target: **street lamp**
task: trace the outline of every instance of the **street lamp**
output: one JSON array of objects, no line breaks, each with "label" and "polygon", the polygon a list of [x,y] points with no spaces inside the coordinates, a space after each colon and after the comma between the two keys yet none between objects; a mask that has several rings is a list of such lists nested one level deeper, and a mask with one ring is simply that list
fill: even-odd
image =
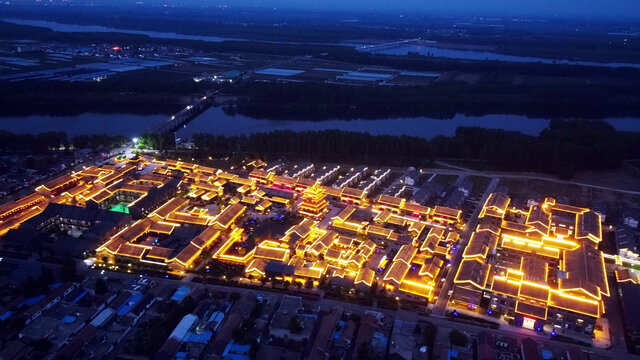
[{"label": "street lamp", "polygon": [[137,144],[139,140],[137,137],[134,137],[132,140],[134,144],[134,147],[137,147]]}]

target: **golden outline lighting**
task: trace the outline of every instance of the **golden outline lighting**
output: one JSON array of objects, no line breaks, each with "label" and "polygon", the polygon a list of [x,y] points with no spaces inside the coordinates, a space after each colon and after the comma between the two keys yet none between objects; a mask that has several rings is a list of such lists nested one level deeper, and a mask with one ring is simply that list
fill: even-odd
[{"label": "golden outline lighting", "polygon": [[[495,310],[506,306],[505,311],[511,310],[520,315],[549,322],[569,321],[563,312],[580,314],[579,324],[588,324],[584,331],[593,331],[597,320],[604,310],[603,296],[610,296],[603,254],[596,246],[602,240],[601,216],[589,209],[557,203],[554,198],[546,198],[542,204],[531,204],[527,210],[509,208],[510,198],[503,194],[494,193],[489,196],[480,212],[480,221],[463,255],[463,260],[457,272],[452,300],[456,305],[467,305],[472,308],[477,308],[483,296],[491,298],[491,306]],[[511,267],[515,261],[519,261],[519,269]]]}]

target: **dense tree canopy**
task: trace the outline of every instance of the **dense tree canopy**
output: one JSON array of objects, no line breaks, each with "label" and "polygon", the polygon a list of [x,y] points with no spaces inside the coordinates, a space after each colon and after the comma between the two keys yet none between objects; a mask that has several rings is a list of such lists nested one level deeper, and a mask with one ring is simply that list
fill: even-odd
[{"label": "dense tree canopy", "polygon": [[468,342],[468,337],[463,332],[454,329],[450,332],[449,337],[451,344],[457,346],[463,347],[467,346]]},{"label": "dense tree canopy", "polygon": [[569,176],[576,171],[613,169],[619,167],[622,160],[640,157],[640,134],[616,131],[610,124],[598,121],[552,121],[549,127],[536,137],[510,131],[472,127],[459,127],[453,137],[439,136],[430,140],[416,137],[375,135],[334,130],[301,132],[281,131],[229,137],[210,134],[197,134],[193,136],[194,144],[200,155],[215,154],[259,156],[267,159],[281,157],[322,161],[392,165],[430,165],[434,159],[452,159],[472,161],[482,168],[513,171],[537,171]]},{"label": "dense tree canopy", "polygon": [[640,78],[635,72],[627,78],[617,75],[605,83],[599,82],[584,86],[577,86],[571,81],[542,81],[526,84],[514,83],[514,74],[497,67],[494,72],[482,74],[482,80],[474,83],[462,81],[434,81],[426,85],[414,86],[354,86],[320,83],[236,82],[228,91],[245,97],[232,106],[226,106],[225,111],[230,114],[237,114],[258,118],[299,120],[304,119],[316,120],[337,119],[377,119],[407,117],[451,118],[457,114],[477,116],[489,114],[512,114],[546,118],[558,117],[595,119],[620,116],[637,116],[640,112],[640,87],[630,80]]},{"label": "dense tree canopy", "polygon": [[[430,140],[409,136],[372,135],[367,133],[351,132],[336,130],[295,132],[291,131],[279,131],[236,136],[226,136],[202,133],[193,135],[194,150],[192,155],[204,158],[211,156],[260,157],[268,160],[283,157],[293,160],[302,160],[396,166],[432,166],[435,159],[459,160],[474,164],[476,168],[483,170],[526,171],[543,172],[566,176],[580,170],[604,170],[618,168],[624,159],[638,159],[640,155],[640,133],[616,131],[609,123],[598,121],[559,120],[551,122],[549,127],[536,136],[525,135],[519,132],[473,127],[459,127],[453,137],[439,136]],[[94,135],[79,135],[69,139],[65,132],[47,132],[39,134],[16,134],[0,130],[0,151],[42,154],[52,149],[91,148],[120,146],[128,140],[120,136]],[[172,136],[143,135],[138,143],[150,148],[171,149],[174,144]]]},{"label": "dense tree canopy", "polygon": [[54,149],[70,149],[72,144],[75,149],[89,148],[95,150],[101,147],[109,148],[123,145],[128,141],[125,137],[116,135],[77,135],[69,139],[68,135],[64,132],[45,132],[37,134],[17,134],[7,131],[0,130],[0,151],[9,152],[23,152],[33,154],[42,154]]}]

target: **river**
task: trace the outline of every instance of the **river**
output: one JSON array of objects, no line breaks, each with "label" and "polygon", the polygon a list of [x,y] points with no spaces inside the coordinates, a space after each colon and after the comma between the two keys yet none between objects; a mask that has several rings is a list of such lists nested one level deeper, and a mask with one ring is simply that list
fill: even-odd
[{"label": "river", "polygon": [[141,35],[145,35],[154,38],[191,40],[200,40],[210,42],[219,42],[231,40],[241,40],[237,39],[202,35],[188,35],[171,32],[163,32],[127,29],[121,29],[97,25],[85,25],[67,24],[49,21],[11,18],[2,18],[1,20],[19,25],[23,25],[47,28],[54,31],[75,33],[76,32],[99,33],[112,32]]},{"label": "river", "polygon": [[573,61],[566,59],[556,59],[537,57],[512,55],[483,50],[461,49],[455,49],[433,46],[411,42],[409,43],[401,43],[381,45],[354,45],[358,51],[389,55],[407,55],[410,53],[415,53],[426,56],[468,60],[488,60],[493,61],[516,62],[574,65],[590,66],[611,67],[627,67],[640,68],[640,64],[634,63],[612,62]]},{"label": "river", "polygon": [[[221,108],[210,108],[178,132],[178,137],[189,138],[195,133],[203,132],[230,136],[280,130],[290,130],[294,131],[338,129],[346,131],[367,132],[377,135],[410,135],[429,139],[439,135],[453,136],[458,126],[475,126],[516,131],[531,135],[536,135],[549,125],[549,119],[534,119],[516,115],[501,115],[467,116],[460,114],[451,119],[415,118],[405,118],[370,120],[347,120],[301,121],[256,119],[240,115],[232,116],[225,114]],[[0,129],[20,133],[51,131],[63,131],[71,135],[100,133],[133,137],[141,135],[168,118],[162,115],[100,114],[86,113],[80,115],[67,117],[53,116],[0,117]],[[605,120],[619,130],[640,132],[640,118],[613,118]]]},{"label": "river", "polygon": [[[451,49],[442,47],[428,46],[429,42],[407,41],[376,46],[350,43],[337,44],[333,43],[310,43],[318,45],[341,45],[354,47],[359,51],[392,55],[406,55],[410,52],[437,57],[471,60],[493,60],[509,62],[536,62],[550,64],[578,65],[612,67],[629,67],[640,68],[640,64],[635,63],[576,61],[565,59],[557,59],[512,55],[489,51],[458,49]],[[97,25],[85,25],[69,24],[40,20],[9,18],[1,18],[1,20],[15,24],[42,27],[61,32],[114,32],[141,35],[145,35],[154,38],[197,40],[211,42],[234,41],[250,41],[247,39],[234,38],[200,35],[189,35],[172,32],[164,32],[116,28]],[[263,41],[265,42],[289,44],[300,44],[296,42]]]}]

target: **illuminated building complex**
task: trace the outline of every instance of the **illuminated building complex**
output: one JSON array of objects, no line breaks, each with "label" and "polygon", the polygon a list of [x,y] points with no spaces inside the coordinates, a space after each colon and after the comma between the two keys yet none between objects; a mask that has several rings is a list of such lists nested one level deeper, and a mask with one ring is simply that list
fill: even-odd
[{"label": "illuminated building complex", "polygon": [[[227,257],[224,250],[215,255],[220,259],[246,264],[245,272],[250,275],[280,280],[318,283],[325,276],[333,283],[365,289],[377,282],[398,296],[430,300],[434,297],[438,278],[459,238],[459,233],[440,224],[428,223],[412,217],[406,217],[386,211],[379,212],[348,205],[331,219],[330,229],[320,228],[315,218],[308,218],[288,230],[280,239],[266,240],[256,246],[254,250],[243,257]],[[313,187],[304,195],[315,193]],[[230,244],[225,249],[233,249]]]},{"label": "illuminated building complex", "polygon": [[588,209],[556,203],[554,199],[548,198],[541,204],[534,204],[526,211],[510,208],[510,198],[500,193],[492,193],[481,210],[480,221],[464,252],[462,261],[456,275],[452,300],[454,304],[477,308],[484,298],[489,305],[487,311],[496,311],[513,315],[517,324],[531,328],[540,328],[545,322],[558,328],[571,329],[590,333],[594,330],[597,320],[604,312],[603,297],[610,296],[603,256],[597,245],[602,240],[600,215]]},{"label": "illuminated building complex", "polygon": [[[141,188],[134,183],[139,180],[129,177],[137,169],[135,165],[126,163],[119,167],[106,165],[102,167],[92,166],[84,168],[79,171],[66,174],[45,183],[37,187],[34,193],[15,201],[0,206],[0,236],[4,235],[8,230],[18,228],[20,224],[42,212],[49,203],[67,204],[84,207],[89,202],[98,203],[110,197],[118,189],[124,198],[136,192],[135,198],[144,197],[153,186]],[[132,199],[126,208],[136,205]],[[171,179],[165,178],[164,184]],[[126,183],[125,178],[129,179]]]},{"label": "illuminated building complex", "polygon": [[[431,300],[435,295],[436,284],[459,239],[458,228],[462,228],[461,211],[442,207],[431,208],[396,197],[382,196],[372,200],[367,197],[372,185],[389,175],[390,170],[374,171],[375,181],[353,188],[369,173],[367,168],[354,168],[339,188],[320,185],[329,178],[337,176],[338,165],[324,166],[314,179],[304,178],[311,175],[314,165],[306,164],[297,167],[289,176],[276,174],[270,169],[255,168],[245,177],[226,171],[178,160],[154,161],[148,165],[146,161],[118,158],[116,165],[92,166],[65,175],[38,187],[34,194],[0,207],[0,235],[42,212],[51,203],[74,207],[121,212],[124,220],[92,246],[99,264],[126,269],[146,268],[163,269],[173,273],[199,270],[207,257],[244,266],[247,276],[318,284],[323,278],[333,283],[365,289],[377,283],[396,295]],[[292,226],[282,235],[253,243],[238,224],[246,217],[255,218],[269,214],[272,208],[292,208],[297,202],[297,212],[306,218]],[[323,218],[331,209],[337,210],[329,222]]]},{"label": "illuminated building complex", "polygon": [[314,185],[308,188],[303,192],[302,201],[297,208],[299,213],[314,219],[320,220],[328,210],[328,203],[325,199],[325,192],[323,188],[316,182]]},{"label": "illuminated building complex", "polygon": [[15,229],[19,227],[21,223],[33,217],[42,212],[48,203],[47,199],[41,194],[34,193],[18,200],[0,206],[0,236],[4,235],[11,229]]},{"label": "illuminated building complex", "polygon": [[229,205],[216,215],[209,214],[204,208],[200,208],[187,198],[179,196],[168,201],[145,218],[136,222],[109,239],[96,250],[99,258],[106,257],[115,261],[139,261],[147,265],[165,266],[171,270],[190,270],[194,268],[195,261],[202,252],[219,246],[226,239],[233,239],[234,225],[238,218],[242,216],[246,208],[240,204]]},{"label": "illuminated building complex", "polygon": [[[382,196],[375,202],[372,211],[356,206],[367,202],[353,201],[365,195],[361,192],[356,194],[355,189],[346,188],[339,190],[328,188],[326,193],[335,200],[351,204],[331,219],[331,229],[328,233],[321,229],[315,231],[321,235],[311,235],[307,232],[293,232],[301,237],[290,248],[290,253],[295,255],[290,258],[289,265],[294,268],[282,267],[283,277],[296,280],[296,275],[309,274],[309,270],[302,270],[303,268],[314,269],[314,279],[321,275],[321,269],[326,269],[325,274],[340,284],[353,284],[358,288],[369,287],[375,282],[382,284],[388,290],[400,296],[427,299],[433,299],[440,272],[447,262],[459,238],[456,228],[461,227],[461,211],[442,207],[432,208],[409,202],[401,198]],[[353,197],[345,200],[345,192]],[[261,262],[261,266],[266,266],[268,262]]]},{"label": "illuminated building complex", "polygon": [[397,290],[429,299],[433,298],[437,277],[444,263],[443,258],[425,251],[419,252],[419,248],[415,246],[407,244],[402,246],[396,254],[386,271],[383,280],[388,290]]},{"label": "illuminated building complex", "polygon": [[394,214],[417,218],[421,220],[452,226],[462,227],[461,217],[463,212],[457,209],[453,209],[442,206],[437,206],[432,208],[412,202],[408,202],[403,198],[383,194],[379,196],[374,204],[374,208],[380,211],[388,211]]}]

